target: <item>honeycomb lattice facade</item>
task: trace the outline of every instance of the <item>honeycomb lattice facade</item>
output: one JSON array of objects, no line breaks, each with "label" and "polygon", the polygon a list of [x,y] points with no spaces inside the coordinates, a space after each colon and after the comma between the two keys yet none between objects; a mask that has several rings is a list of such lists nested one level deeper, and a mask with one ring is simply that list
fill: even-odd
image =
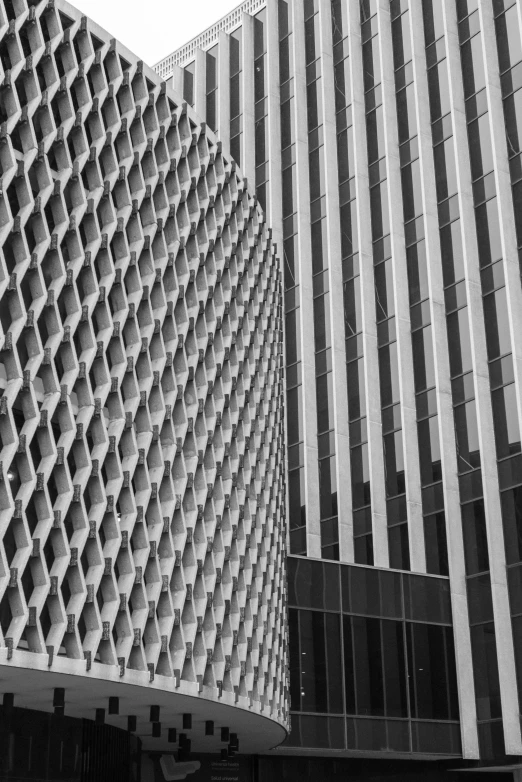
[{"label": "honeycomb lattice facade", "polygon": [[2,188],[0,202],[0,382],[3,388],[0,403],[0,641],[13,665],[20,654],[45,655],[50,668],[62,657],[70,658],[72,673],[95,672],[112,665],[124,682],[130,668],[141,673],[138,681],[168,688],[190,681],[201,695],[215,699],[231,693],[234,701],[286,724],[285,505],[281,298],[281,272],[262,213],[235,166],[214,136],[153,72],[64,2],[0,0],[0,159]]}]

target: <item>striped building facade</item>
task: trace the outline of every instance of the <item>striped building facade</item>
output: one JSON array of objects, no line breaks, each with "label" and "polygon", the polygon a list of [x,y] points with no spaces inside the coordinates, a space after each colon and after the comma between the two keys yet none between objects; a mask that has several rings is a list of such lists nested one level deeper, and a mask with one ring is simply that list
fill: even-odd
[{"label": "striped building facade", "polygon": [[[427,583],[444,583],[449,592],[462,758],[492,762],[522,755],[522,462],[520,428],[522,412],[522,287],[519,255],[522,242],[522,3],[514,0],[251,0],[155,67],[220,137],[255,189],[284,260],[289,544],[291,569],[299,570],[305,556],[320,568],[332,560],[366,573],[397,571],[423,575]],[[385,695],[365,707],[356,700],[350,707],[345,660],[343,714],[392,719],[395,701]],[[405,718],[420,708],[413,687],[415,655],[405,630]],[[322,747],[351,753],[380,746],[360,746],[345,722],[344,746],[326,739]],[[294,725],[302,710],[302,663],[292,670]],[[430,615],[428,591],[419,591],[418,600]],[[358,647],[354,619],[349,642]],[[378,636],[385,647],[383,619]],[[386,653],[380,670],[386,682]],[[328,706],[314,711],[332,716]]]}]

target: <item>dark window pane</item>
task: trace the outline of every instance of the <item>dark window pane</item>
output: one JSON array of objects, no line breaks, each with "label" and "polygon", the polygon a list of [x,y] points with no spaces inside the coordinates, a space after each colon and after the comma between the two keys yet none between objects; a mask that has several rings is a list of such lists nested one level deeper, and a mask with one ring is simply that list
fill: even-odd
[{"label": "dark window pane", "polygon": [[429,2],[423,2],[422,6],[424,18],[424,23],[425,41],[427,46],[435,41],[444,34],[444,29],[443,10],[441,5],[436,0],[432,0]]},{"label": "dark window pane", "polygon": [[403,143],[414,137],[417,133],[416,110],[416,103],[413,83],[398,92],[397,93],[397,107],[398,121],[399,143]]},{"label": "dark window pane", "polygon": [[507,150],[509,157],[518,153],[521,151],[522,112],[522,90],[518,90],[504,100],[504,109],[506,129]]},{"label": "dark window pane", "polygon": [[432,417],[418,423],[419,449],[421,477],[422,486],[433,483],[442,479],[441,462],[440,445],[438,427],[438,416],[432,416]]},{"label": "dark window pane", "polygon": [[324,224],[324,220],[318,220],[317,222],[313,223],[311,228],[312,250],[312,270],[314,274],[318,273],[327,268],[328,262],[328,257],[327,234]]},{"label": "dark window pane", "polygon": [[358,714],[372,716],[384,716],[384,696],[382,658],[382,642],[380,620],[360,617],[353,617],[355,673],[356,695],[356,706]]},{"label": "dark window pane", "polygon": [[371,206],[372,237],[375,242],[382,237],[389,234],[390,229],[387,182],[386,180],[372,188],[370,192]]},{"label": "dark window pane", "polygon": [[522,59],[521,41],[518,23],[516,3],[505,13],[498,17],[496,24],[498,51],[500,71],[503,72],[514,65]]},{"label": "dark window pane", "polygon": [[367,114],[367,131],[368,153],[368,161],[370,165],[384,155],[385,151],[382,106]]},{"label": "dark window pane", "polygon": [[297,529],[290,531],[290,553],[292,554],[306,556],[307,554],[306,527],[302,527]]},{"label": "dark window pane", "polygon": [[402,618],[401,581],[400,574],[389,571],[383,571],[360,567],[342,566],[341,571],[343,603],[343,611],[360,614],[394,618]]},{"label": "dark window pane", "polygon": [[511,384],[492,392],[492,400],[494,420],[495,435],[497,450],[497,458],[500,459],[514,454],[520,452],[521,447],[515,384]]},{"label": "dark window pane", "polygon": [[406,693],[406,679],[403,622],[383,620],[382,624],[384,679],[385,701],[385,712],[387,717],[408,717],[408,711]]},{"label": "dark window pane", "polygon": [[522,561],[522,486],[518,486],[501,493],[502,512],[502,516],[505,540],[506,558],[508,564],[512,564],[516,562]]},{"label": "dark window pane", "polygon": [[456,220],[440,230],[441,250],[442,256],[444,284],[446,286],[463,279],[464,275],[463,254],[460,225],[460,220]]},{"label": "dark window pane", "polygon": [[212,130],[216,130],[216,101],[217,93],[218,92],[214,91],[207,95],[206,104],[206,121],[208,125]]},{"label": "dark window pane", "polygon": [[461,51],[462,67],[464,87],[464,96],[467,98],[485,87],[485,77],[482,50],[482,37],[480,33],[461,45]]},{"label": "dark window pane", "polygon": [[294,606],[332,610],[340,610],[339,577],[339,569],[338,565],[303,559],[289,558],[288,565],[289,604]]},{"label": "dark window pane", "polygon": [[206,88],[207,94],[217,87],[217,59],[218,47],[216,45],[206,52]]},{"label": "dark window pane", "polygon": [[242,47],[242,29],[240,28],[233,32],[230,37],[230,70],[231,74],[237,73],[241,69]]},{"label": "dark window pane", "polygon": [[[395,314],[393,284],[393,273],[392,258],[379,264],[375,268],[375,283],[376,295],[377,317],[378,321],[391,317]],[[361,297],[359,292],[358,298],[360,302]]]},{"label": "dark window pane", "polygon": [[[522,683],[522,616],[519,615],[512,620],[515,661],[519,693],[521,691]],[[517,586],[519,590],[522,586],[519,578]],[[512,604],[512,612],[513,610],[513,602]]]},{"label": "dark window pane", "polygon": [[341,215],[341,243],[342,257],[346,258],[357,252],[358,248],[357,215],[357,201],[353,200],[341,207],[340,211]]},{"label": "dark window pane", "polygon": [[[478,732],[480,757],[485,760],[503,760],[505,756],[505,747],[502,720],[494,722],[486,722],[478,725]],[[506,782],[503,776],[500,782]]]},{"label": "dark window pane", "polygon": [[451,610],[449,582],[444,579],[409,574],[403,576],[405,608],[405,615],[407,619],[423,622],[427,622],[451,624]]},{"label": "dark window pane", "polygon": [[300,395],[300,387],[296,387],[288,391],[287,396],[287,403],[288,411],[287,415],[288,423],[288,441],[290,445],[300,442],[303,438],[302,405]]},{"label": "dark window pane", "polygon": [[446,576],[449,575],[446,530],[445,515],[443,512],[424,517],[424,525],[427,572],[433,574],[438,574]]},{"label": "dark window pane", "polygon": [[354,160],[353,129],[351,127],[342,131],[338,136],[338,174],[339,184],[344,182],[354,175]]},{"label": "dark window pane", "polygon": [[448,338],[449,346],[450,370],[452,377],[471,371],[473,367],[471,353],[471,348],[467,306],[448,316],[447,321]]},{"label": "dark window pane", "polygon": [[[337,505],[336,466],[336,462],[335,455],[331,457],[319,460],[320,507],[320,516],[321,520],[330,518],[337,515],[338,510]],[[322,539],[323,545],[338,542],[337,523],[335,519],[335,524],[329,526],[332,527],[331,534],[334,538],[331,540]],[[330,373],[327,377],[331,377]]]},{"label": "dark window pane", "polygon": [[290,684],[290,705],[293,710],[300,710],[300,700],[301,684],[300,680],[301,658],[299,643],[299,610],[290,608],[288,612],[289,644],[289,662]]},{"label": "dark window pane", "polygon": [[489,124],[489,114],[485,113],[479,118],[468,125],[468,130],[472,176],[473,181],[483,176],[493,170],[493,154]]},{"label": "dark window pane", "polygon": [[381,386],[381,406],[385,407],[400,401],[397,350],[397,345],[395,342],[387,346],[380,348],[379,353],[380,384]]},{"label": "dark window pane", "polygon": [[345,743],[345,738],[344,719],[331,717],[302,715],[293,715],[292,720],[292,730],[285,742],[283,746],[291,746],[311,748],[344,749]]},{"label": "dark window pane", "polygon": [[456,172],[454,146],[454,139],[451,137],[441,144],[437,145],[434,149],[434,154],[437,192],[437,200],[441,201],[451,196],[457,191]]},{"label": "dark window pane", "polygon": [[407,637],[411,715],[416,718],[437,720],[458,719],[458,709],[456,699],[456,679],[452,629],[433,625],[407,623]]},{"label": "dark window pane", "polygon": [[348,399],[349,415],[349,420],[354,420],[365,414],[366,410],[364,371],[364,358],[359,360],[350,362],[347,366]]},{"label": "dark window pane", "polygon": [[408,527],[407,523],[388,528],[388,532],[390,567],[392,568],[406,570],[410,570],[409,544]]},{"label": "dark window pane", "polygon": [[467,575],[472,575],[489,570],[489,564],[484,503],[482,499],[462,506],[462,517],[464,544],[466,563],[466,571]]},{"label": "dark window pane", "polygon": [[500,289],[484,297],[484,315],[486,327],[486,336],[489,361],[502,355],[511,353],[511,344],[508,311],[506,295],[506,288],[500,288]]},{"label": "dark window pane", "polygon": [[370,479],[368,455],[368,447],[366,443],[362,445],[351,449],[351,466],[352,488],[352,498],[354,510],[363,507],[369,504],[371,500],[370,489]]},{"label": "dark window pane", "polygon": [[347,721],[347,748],[362,751],[376,751],[381,752],[385,750],[400,752],[410,752],[410,743],[408,722],[399,720],[371,719],[356,718]]},{"label": "dark window pane", "polygon": [[427,389],[433,388],[435,384],[435,372],[433,352],[432,333],[431,326],[424,327],[426,328],[415,331],[412,336],[412,342],[414,369],[415,391],[418,393]]},{"label": "dark window pane", "polygon": [[291,470],[288,477],[289,485],[289,521],[291,530],[297,529],[306,525],[305,485],[304,480],[304,468],[300,468],[295,470]]},{"label": "dark window pane", "polygon": [[299,710],[307,712],[340,713],[342,709],[342,688],[338,687],[341,680],[341,665],[340,616],[336,614],[326,614],[316,611],[299,611],[299,650],[300,654],[299,667],[300,679]]},{"label": "dark window pane", "polygon": [[475,213],[479,255],[479,260],[482,267],[499,259],[502,257],[501,235],[497,203],[497,198],[492,198],[488,201],[475,209]]},{"label": "dark window pane", "polygon": [[446,115],[450,109],[449,95],[450,95],[448,79],[447,60],[443,60],[428,71],[428,79],[430,100],[431,118],[432,122]]},{"label": "dark window pane", "polygon": [[352,621],[350,617],[345,615],[343,619],[344,664],[345,697],[346,711],[347,714],[354,714],[356,710],[355,699],[354,659],[353,654]]},{"label": "dark window pane", "polygon": [[418,302],[423,300],[429,295],[429,291],[427,274],[426,255],[425,242],[423,240],[407,248],[408,276],[410,300],[410,305],[414,305]]},{"label": "dark window pane", "polygon": [[478,720],[487,720],[501,717],[500,691],[496,650],[495,629],[493,623],[480,625],[471,628],[471,636],[476,699]]},{"label": "dark window pane", "polygon": [[193,106],[194,102],[194,73],[195,65],[196,64],[192,63],[184,68],[183,77],[183,95],[184,99],[189,105]]},{"label": "dark window pane", "polygon": [[454,408],[455,429],[458,460],[458,468],[459,472],[464,472],[480,466],[480,454],[478,438],[478,429],[475,405],[475,401],[471,400],[463,405]]},{"label": "dark window pane", "polygon": [[343,289],[344,295],[345,336],[349,337],[354,335],[362,330],[362,298],[360,288],[360,275],[344,283]]},{"label": "dark window pane", "polygon": [[295,142],[294,115],[293,117],[294,99],[292,98],[281,104],[281,134],[282,138],[281,143],[283,151]]},{"label": "dark window pane", "polygon": [[374,565],[373,546],[373,535],[370,533],[354,539],[354,561],[359,564]]},{"label": "dark window pane", "polygon": [[420,753],[440,753],[457,755],[461,755],[461,744],[460,725],[450,723],[418,722],[414,721],[412,724],[412,735],[413,751]]},{"label": "dark window pane", "polygon": [[391,434],[385,435],[383,439],[386,480],[386,491],[387,497],[392,497],[405,493],[404,459],[402,429]]},{"label": "dark window pane", "polygon": [[488,621],[493,621],[493,612],[491,586],[489,572],[481,575],[476,576],[467,579],[467,589],[469,613],[470,624],[476,624]]},{"label": "dark window pane", "polygon": [[241,99],[241,74],[238,73],[230,79],[230,116],[232,120],[241,113],[241,107],[240,103]]}]

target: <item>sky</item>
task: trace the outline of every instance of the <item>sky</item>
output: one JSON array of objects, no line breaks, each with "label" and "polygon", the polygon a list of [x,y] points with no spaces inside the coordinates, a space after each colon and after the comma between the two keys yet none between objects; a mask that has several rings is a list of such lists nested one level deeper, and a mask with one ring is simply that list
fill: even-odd
[{"label": "sky", "polygon": [[240,0],[69,0],[73,5],[106,30],[147,64],[151,66],[168,55],[206,29],[240,4]]}]

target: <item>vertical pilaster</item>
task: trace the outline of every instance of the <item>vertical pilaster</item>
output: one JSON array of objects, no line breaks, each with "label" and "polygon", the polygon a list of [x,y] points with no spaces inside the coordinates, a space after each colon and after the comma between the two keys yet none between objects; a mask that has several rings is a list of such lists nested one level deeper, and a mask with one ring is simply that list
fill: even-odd
[{"label": "vertical pilaster", "polygon": [[481,456],[482,476],[490,568],[491,587],[505,745],[506,754],[522,754],[519,708],[516,686],[516,674],[509,604],[503,530],[501,520],[501,512],[490,389],[477,240],[466,122],[456,10],[454,0],[444,0],[444,11],[447,34],[447,53],[454,133],[456,169],[459,197],[470,328],[471,353],[473,357],[478,437]]},{"label": "vertical pilaster", "polygon": [[279,38],[278,7],[277,0],[267,0],[267,46],[266,67],[266,87],[268,107],[268,136],[266,141],[268,150],[267,156],[269,171],[269,198],[270,212],[267,216],[268,222],[273,232],[273,239],[277,244],[279,254],[282,258],[283,249],[282,242],[283,238],[282,217],[282,177],[281,144],[280,101],[279,72]]},{"label": "vertical pilaster", "polygon": [[411,569],[416,572],[426,572],[426,567],[417,428],[408,283],[401,176],[398,137],[397,111],[389,0],[379,0],[377,12],[381,61],[381,79],[387,174],[388,206],[390,213],[390,234],[392,258],[398,367],[400,392],[404,465]]},{"label": "vertical pilaster", "polygon": [[416,107],[425,235],[426,263],[428,276],[438,419],[445,512],[449,576],[454,636],[462,747],[463,757],[469,759],[479,758],[476,704],[466,584],[466,576],[457,462],[444,295],[435,176],[423,23],[421,4],[411,3],[410,8],[412,43],[412,61],[416,94]]},{"label": "vertical pilaster", "polygon": [[305,473],[307,520],[307,550],[309,556],[319,558],[321,554],[317,433],[317,415],[315,369],[315,345],[313,316],[312,255],[310,227],[311,223],[309,177],[309,159],[307,125],[307,105],[304,20],[304,6],[301,0],[293,0],[293,45],[295,100],[295,130],[296,168],[299,178],[296,197],[297,244],[301,275],[300,290],[301,348],[303,384]]},{"label": "vertical pilaster", "polygon": [[230,36],[221,30],[219,34],[218,65],[218,103],[217,107],[218,117],[218,129],[219,137],[222,142],[224,150],[228,156],[230,152]]},{"label": "vertical pilaster", "polygon": [[332,346],[333,416],[335,432],[336,472],[340,562],[354,562],[353,521],[348,418],[348,405],[345,336],[343,325],[344,315],[341,238],[337,153],[337,144],[331,10],[331,0],[319,0],[320,32],[321,37],[320,46],[322,62],[322,87],[324,144],[323,150],[325,174],[325,220],[327,233],[329,258],[328,269],[329,277],[330,321],[329,325]]},{"label": "vertical pilaster", "polygon": [[241,154],[241,167],[243,174],[248,180],[249,188],[255,189],[255,94],[254,71],[254,18],[243,12],[242,17],[243,41],[243,56],[242,69],[243,77],[242,100],[243,144]]},{"label": "vertical pilaster", "polygon": [[206,52],[197,47],[195,54],[195,66],[194,89],[194,109],[198,116],[202,121],[206,121]]},{"label": "vertical pilaster", "polygon": [[386,507],[384,461],[383,457],[382,430],[375,302],[375,290],[372,243],[365,105],[364,98],[362,49],[359,0],[347,0],[349,15],[350,65],[353,101],[353,124],[356,196],[358,205],[357,216],[361,283],[363,334],[369,461],[370,467],[374,565],[381,567],[389,567],[389,554]]},{"label": "vertical pilaster", "polygon": [[518,247],[514,215],[510,170],[506,142],[506,132],[498,63],[496,36],[492,8],[489,4],[479,4],[483,47],[483,56],[486,78],[486,87],[489,109],[489,118],[494,165],[494,171],[500,227],[500,238],[505,278],[510,336],[517,402],[518,420],[522,421],[522,341],[519,337],[522,333],[522,289],[520,279],[520,266],[518,256]]},{"label": "vertical pilaster", "polygon": [[176,95],[183,96],[184,72],[183,68],[178,65],[174,64],[172,71],[172,75],[168,82],[167,82],[171,87],[176,94]]}]

